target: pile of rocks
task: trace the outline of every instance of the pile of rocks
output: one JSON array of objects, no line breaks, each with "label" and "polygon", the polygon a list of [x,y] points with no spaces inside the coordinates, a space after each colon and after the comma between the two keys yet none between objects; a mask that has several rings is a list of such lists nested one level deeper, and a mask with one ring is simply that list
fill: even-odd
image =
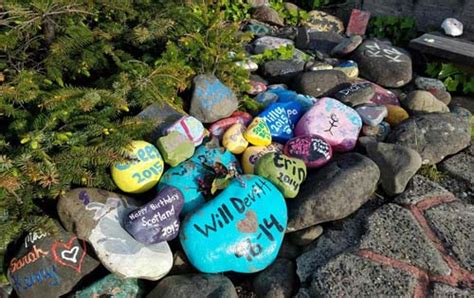
[{"label": "pile of rocks", "polygon": [[[295,258],[302,253],[301,248],[315,245],[323,230],[320,224],[342,220],[360,209],[373,195],[380,184],[380,192],[388,198],[401,194],[423,164],[435,164],[469,146],[471,140],[470,113],[460,108],[449,110],[450,96],[440,81],[420,77],[414,78],[410,54],[384,41],[365,39],[361,36],[343,36],[344,26],[336,17],[314,10],[304,28],[285,27],[269,6],[263,6],[255,10],[255,18],[242,28],[255,33],[256,38],[249,46],[249,60],[239,64],[253,72],[249,93],[263,108],[253,115],[238,110],[239,101],[235,93],[212,74],[203,74],[195,77],[189,113],[184,114],[167,105],[149,107],[138,116],[156,122],[155,134],[148,140],[135,140],[129,149],[130,162],[113,166],[110,171],[114,182],[126,195],[88,188],[73,189],[58,200],[57,211],[64,230],[58,225],[58,234],[36,229],[19,238],[7,259],[9,281],[19,297],[53,297],[75,292],[75,296],[109,295],[140,296],[145,290],[140,280],[157,281],[171,273],[150,292],[149,297],[198,296],[214,295],[236,297],[237,293],[233,283],[225,275],[209,275],[222,272],[254,273],[262,271],[254,280],[254,289],[258,296],[288,297],[297,292]],[[266,61],[260,65],[252,62],[252,55],[287,45],[296,46],[294,58],[287,60]],[[311,273],[301,273],[307,257],[318,258],[310,250],[298,258],[298,274],[301,282],[311,282]],[[87,277],[100,263],[112,274],[92,284]],[[346,257],[348,265],[358,261],[354,254],[336,260],[319,270],[323,276]],[[312,280],[311,291],[324,295],[327,279]],[[371,220],[398,212],[397,205],[388,206]],[[371,231],[364,241],[366,247],[373,245],[369,237],[378,230]],[[440,266],[440,274],[446,273],[447,267]],[[346,247],[343,242],[333,253]],[[303,287],[298,294],[305,296]]]}]

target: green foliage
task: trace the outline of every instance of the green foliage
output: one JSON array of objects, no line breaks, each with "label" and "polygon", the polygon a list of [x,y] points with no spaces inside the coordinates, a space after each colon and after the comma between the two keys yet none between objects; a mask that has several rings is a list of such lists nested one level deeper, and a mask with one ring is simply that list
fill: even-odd
[{"label": "green foliage", "polygon": [[296,10],[290,10],[286,8],[284,4],[287,1],[279,0],[270,0],[270,6],[275,9],[284,20],[286,24],[296,26],[300,24],[302,22],[308,20],[309,16],[307,12],[306,11],[302,9]]},{"label": "green foliage", "polygon": [[437,165],[423,165],[420,169],[418,173],[423,176],[435,182],[440,182],[445,176],[445,174],[438,170],[436,166]]},{"label": "green foliage", "polygon": [[292,45],[287,45],[287,46],[276,48],[278,49],[268,49],[263,52],[263,53],[255,55],[252,56],[252,60],[256,63],[261,64],[268,61],[279,60],[287,60],[291,59],[294,55],[295,51],[295,47]]},{"label": "green foliage", "polygon": [[465,94],[474,94],[474,75],[468,73],[458,66],[450,63],[438,63],[430,63],[428,64],[426,72],[428,76],[441,80],[445,85],[448,91],[453,92],[459,91]]},{"label": "green foliage", "polygon": [[225,19],[233,21],[241,21],[246,20],[251,18],[251,16],[250,11],[252,7],[249,1],[243,0],[222,0],[221,3],[221,8],[224,12]]},{"label": "green foliage", "polygon": [[404,46],[408,44],[410,40],[417,36],[417,32],[416,19],[409,17],[383,16],[377,16],[371,18],[368,28],[368,35],[373,38],[387,38],[392,41],[395,45]]},{"label": "green foliage", "polygon": [[202,73],[213,73],[237,92],[247,88],[249,73],[235,63],[245,59],[243,45],[251,36],[238,33],[238,25],[228,21],[220,6],[192,5],[179,5],[174,1],[141,1],[83,0],[33,1],[11,0],[4,3],[0,18],[0,116],[0,215],[0,226],[4,232],[0,237],[0,248],[13,236],[28,226],[29,220],[44,213],[38,206],[53,200],[72,187],[82,186],[117,190],[109,174],[110,165],[128,160],[126,150],[132,140],[145,139],[151,130],[151,125],[135,117],[144,107],[154,103],[167,102],[180,108],[183,101],[178,95],[190,87],[193,76]]}]

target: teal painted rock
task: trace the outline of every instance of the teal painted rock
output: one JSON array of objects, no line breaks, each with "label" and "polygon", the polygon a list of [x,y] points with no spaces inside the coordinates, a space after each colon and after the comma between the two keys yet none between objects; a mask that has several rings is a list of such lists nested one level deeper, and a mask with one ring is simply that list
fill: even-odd
[{"label": "teal painted rock", "polygon": [[95,282],[90,286],[75,293],[72,297],[77,298],[102,297],[127,298],[140,297],[144,294],[143,286],[138,279],[122,279],[113,274],[110,274]]},{"label": "teal painted rock", "polygon": [[255,168],[257,175],[266,178],[271,182],[281,191],[285,198],[295,198],[299,191],[300,186],[306,178],[307,174],[306,165],[302,160],[285,156],[285,155],[277,153],[267,153],[257,161]]},{"label": "teal painted rock", "polygon": [[234,179],[225,190],[198,210],[188,215],[182,224],[180,232],[180,240],[183,248],[191,264],[200,271],[207,273],[217,273],[229,271],[244,273],[252,273],[260,271],[269,266],[275,259],[281,246],[287,223],[287,208],[284,198],[277,188],[269,181],[262,177],[251,175],[243,175],[238,179]]},{"label": "teal painted rock", "polygon": [[211,169],[218,164],[223,164],[229,170],[241,173],[241,169],[238,161],[235,156],[224,148],[220,147],[210,141],[209,143],[198,147],[193,157],[177,166],[166,171],[163,175],[158,186],[158,190],[160,191],[167,186],[171,186],[175,187],[181,191],[184,197],[184,205],[181,214],[185,215],[191,211],[203,205],[206,201],[202,191],[200,181],[202,181],[207,177],[213,175]]},{"label": "teal painted rock", "polygon": [[171,166],[174,167],[193,156],[195,149],[193,142],[189,138],[182,134],[176,131],[172,131],[166,136],[159,138],[157,146],[165,162]]}]

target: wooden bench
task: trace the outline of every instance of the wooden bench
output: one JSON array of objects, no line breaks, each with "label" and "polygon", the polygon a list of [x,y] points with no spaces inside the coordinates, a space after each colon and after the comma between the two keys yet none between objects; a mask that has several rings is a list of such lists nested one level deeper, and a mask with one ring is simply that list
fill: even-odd
[{"label": "wooden bench", "polygon": [[470,35],[459,37],[450,37],[438,32],[428,33],[410,41],[410,47],[423,53],[442,58],[461,65],[474,66],[474,43]]}]

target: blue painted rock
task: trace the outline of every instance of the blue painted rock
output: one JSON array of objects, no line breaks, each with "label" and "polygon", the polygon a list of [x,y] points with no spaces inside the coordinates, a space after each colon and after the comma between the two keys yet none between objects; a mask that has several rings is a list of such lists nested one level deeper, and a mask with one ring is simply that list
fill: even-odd
[{"label": "blue painted rock", "polygon": [[358,65],[357,63],[351,60],[348,60],[334,67],[335,70],[337,70],[341,71],[345,73],[347,77],[352,78],[357,78],[359,74],[359,70]]},{"label": "blue painted rock", "polygon": [[259,94],[254,98],[255,100],[266,108],[267,107],[278,100],[278,95],[272,92],[265,92],[260,94]]},{"label": "blue painted rock", "polygon": [[213,174],[208,167],[214,167],[218,163],[225,165],[228,170],[241,173],[241,169],[238,161],[234,155],[222,147],[219,147],[211,143],[206,144],[198,147],[193,157],[189,160],[177,166],[166,171],[163,176],[158,186],[158,190],[162,190],[167,186],[173,186],[182,191],[184,199],[184,205],[181,214],[185,215],[191,211],[196,209],[203,205],[206,201],[201,189],[200,180],[204,180],[205,177]]},{"label": "blue painted rock", "polygon": [[299,192],[300,186],[306,178],[307,174],[306,165],[301,159],[292,158],[279,153],[268,153],[259,159],[255,167],[255,171],[257,175],[266,178],[276,186],[282,193],[285,198],[295,198]]},{"label": "blue painted rock", "polygon": [[298,123],[295,132],[296,136],[309,135],[316,135],[321,137],[327,141],[331,146],[333,150],[343,152],[352,150],[355,146],[362,126],[362,120],[355,110],[334,99],[325,97],[319,100],[301,119]]},{"label": "blue painted rock", "polygon": [[183,221],[180,233],[180,241],[187,256],[192,265],[202,272],[209,273],[217,273],[229,271],[244,273],[253,273],[263,270],[274,261],[281,246],[287,223],[287,208],[283,196],[273,184],[264,178],[251,175],[244,175],[238,179],[234,179],[225,190],[214,199],[190,215]]},{"label": "blue painted rock", "polygon": [[292,130],[294,129],[300,119],[303,115],[303,109],[301,105],[296,101],[288,101],[290,102],[286,102],[276,103],[278,104],[285,108],[290,124]]},{"label": "blue painted rock", "polygon": [[293,137],[293,129],[297,122],[301,116],[302,112],[302,108],[300,104],[296,102],[285,102],[281,103],[276,103],[272,104],[258,116],[265,119],[270,130],[271,135],[273,141],[284,143]]},{"label": "blue painted rock", "polygon": [[284,149],[285,154],[291,157],[297,158],[303,160],[307,167],[312,168],[320,167],[324,165],[329,162],[332,157],[332,149],[328,142],[322,138],[315,135],[305,135],[296,137],[287,142]]},{"label": "blue painted rock", "polygon": [[137,279],[123,279],[119,278],[113,274],[110,274],[95,282],[89,286],[75,293],[72,297],[77,298],[105,297],[127,298],[136,297],[142,297],[144,293],[144,285]]},{"label": "blue painted rock", "polygon": [[305,112],[310,109],[315,102],[316,102],[316,98],[310,96],[299,94],[293,91],[278,88],[268,91],[270,92],[278,95],[278,102],[296,102],[300,105],[302,110]]},{"label": "blue painted rock", "polygon": [[136,240],[146,244],[152,244],[172,240],[177,237],[180,224],[179,216],[183,207],[184,199],[181,191],[175,187],[167,186],[160,191],[156,198],[145,205],[135,210],[130,212],[124,221],[124,227]]},{"label": "blue painted rock", "polygon": [[364,124],[371,126],[376,126],[380,124],[383,120],[384,118],[388,116],[388,111],[386,107],[382,105],[365,104],[360,106],[356,108],[357,113],[359,114]]},{"label": "blue painted rock", "polygon": [[191,101],[190,114],[195,117],[200,121],[204,123],[212,123],[224,118],[229,117],[238,107],[238,101],[236,96],[231,89],[224,85],[218,78],[213,75],[199,75],[194,78],[194,89]]},{"label": "blue painted rock", "polygon": [[191,141],[192,141],[195,146],[200,146],[206,134],[206,131],[202,123],[197,119],[191,116],[184,116],[177,121],[166,130],[166,133],[169,134],[175,131],[187,137]]}]

